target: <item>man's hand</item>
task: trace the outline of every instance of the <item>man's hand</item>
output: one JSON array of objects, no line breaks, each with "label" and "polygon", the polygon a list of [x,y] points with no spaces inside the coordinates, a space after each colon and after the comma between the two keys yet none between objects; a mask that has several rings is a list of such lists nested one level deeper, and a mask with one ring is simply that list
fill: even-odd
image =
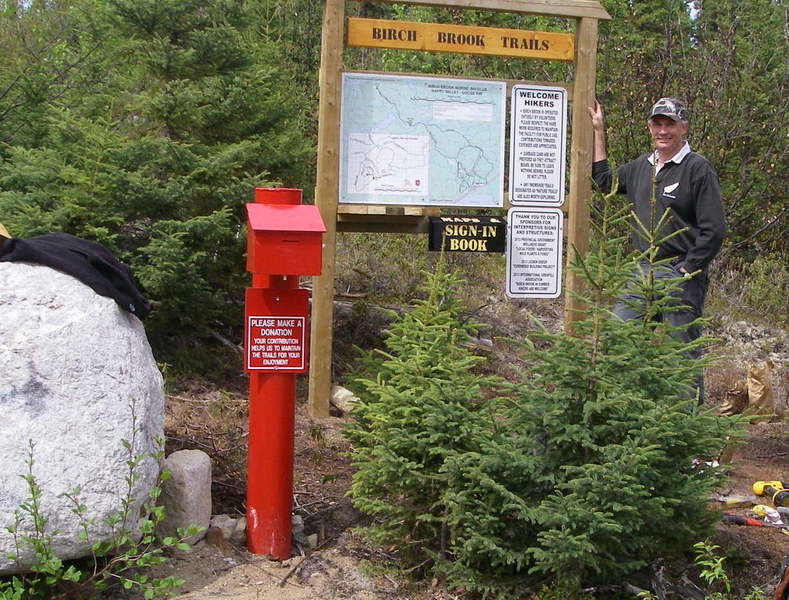
[{"label": "man's hand", "polygon": [[588,107],[588,111],[591,119],[593,128],[595,132],[604,132],[605,130],[604,116],[603,107],[596,99],[593,107]]},{"label": "man's hand", "polygon": [[607,158],[605,128],[604,115],[602,106],[596,98],[593,107],[588,107],[588,111],[591,119],[594,134],[593,159],[596,162]]}]

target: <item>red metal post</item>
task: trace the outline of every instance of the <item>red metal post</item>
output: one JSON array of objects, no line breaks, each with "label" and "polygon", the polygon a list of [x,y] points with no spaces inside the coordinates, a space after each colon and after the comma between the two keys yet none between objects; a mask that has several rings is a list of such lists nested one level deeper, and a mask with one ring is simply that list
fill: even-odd
[{"label": "red metal post", "polygon": [[289,204],[296,205],[301,204],[302,194],[302,190],[297,188],[255,188],[254,193],[254,202],[266,204]]},{"label": "red metal post", "polygon": [[283,560],[291,556],[291,525],[294,441],[295,375],[287,374],[250,374],[248,457],[247,494],[247,548],[251,553],[266,555]]},{"label": "red metal post", "polygon": [[[291,533],[295,408],[295,373],[250,373],[246,516],[247,520],[247,548],[251,553],[266,555],[283,560],[291,556]],[[301,204],[301,190],[285,188],[255,188],[255,203],[278,204]],[[299,276],[253,274],[253,288],[296,289],[299,282]]]}]

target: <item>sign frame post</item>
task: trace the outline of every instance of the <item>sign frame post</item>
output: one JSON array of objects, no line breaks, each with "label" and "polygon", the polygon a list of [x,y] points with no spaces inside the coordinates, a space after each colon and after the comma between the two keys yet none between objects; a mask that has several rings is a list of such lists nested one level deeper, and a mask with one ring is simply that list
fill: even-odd
[{"label": "sign frame post", "polygon": [[[345,0],[325,0],[319,80],[319,119],[315,200],[326,227],[322,274],[313,279],[313,296],[308,411],[313,418],[328,418],[332,383],[331,370],[336,231],[427,232],[427,216],[439,216],[439,208],[408,206],[351,206],[339,203],[339,158],[340,100],[345,20]],[[374,0],[379,2],[493,11],[564,18],[575,21],[573,60],[575,68],[572,84],[550,83],[567,87],[572,105],[572,136],[569,159],[570,173],[566,212],[567,264],[587,252],[589,237],[589,208],[587,204],[591,196],[592,128],[586,108],[593,105],[595,95],[597,36],[598,21],[612,18],[597,0],[564,0],[560,3],[549,3],[544,0]],[[581,281],[571,269],[564,268],[565,328],[572,332],[572,323],[582,318],[584,308],[573,292],[581,291]],[[358,39],[356,28],[352,36],[353,46],[408,48],[398,42],[415,45],[409,34],[389,36],[386,45]],[[466,43],[464,48],[440,47],[433,51],[470,53],[478,44]],[[530,52],[537,51],[533,58],[566,59],[539,55],[539,45],[524,41]],[[456,30],[456,40],[464,39],[469,43],[471,32]]]}]

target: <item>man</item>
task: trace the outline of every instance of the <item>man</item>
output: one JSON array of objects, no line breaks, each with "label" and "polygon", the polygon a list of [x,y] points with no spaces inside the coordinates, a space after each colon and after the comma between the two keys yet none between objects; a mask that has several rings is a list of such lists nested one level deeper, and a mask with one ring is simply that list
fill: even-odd
[{"label": "man", "polygon": [[[692,151],[687,140],[688,124],[687,110],[679,99],[661,98],[651,108],[646,122],[655,149],[617,168],[618,193],[626,194],[638,219],[648,229],[654,228],[668,209],[668,217],[659,237],[688,228],[660,244],[656,258],[670,260],[665,266],[656,268],[653,275],[657,278],[684,277],[682,284],[675,294],[679,310],[666,312],[659,317],[677,329],[675,335],[680,342],[691,342],[700,336],[702,328],[691,323],[701,316],[708,282],[707,267],[719,250],[725,233],[725,225],[718,176],[706,158]],[[613,176],[607,157],[603,109],[597,100],[595,106],[588,108],[594,131],[594,159],[592,175],[598,186],[606,193],[610,192]],[[630,288],[614,307],[614,314],[624,320],[644,318],[644,299],[635,288]],[[648,248],[648,242],[638,228],[634,228],[632,236],[635,249],[642,251]],[[699,402],[703,402],[703,379],[698,379]],[[695,350],[690,353],[691,358],[700,358],[701,350]]]}]

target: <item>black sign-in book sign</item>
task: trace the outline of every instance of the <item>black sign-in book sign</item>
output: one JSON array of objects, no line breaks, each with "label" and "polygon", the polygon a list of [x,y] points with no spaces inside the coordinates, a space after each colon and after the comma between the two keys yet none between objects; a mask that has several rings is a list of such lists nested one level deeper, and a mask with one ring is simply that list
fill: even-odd
[{"label": "black sign-in book sign", "polygon": [[506,232],[506,220],[500,217],[484,216],[444,216],[429,218],[429,235],[428,250],[433,251],[438,251],[442,249],[449,252],[474,252],[501,253],[505,252]]}]

